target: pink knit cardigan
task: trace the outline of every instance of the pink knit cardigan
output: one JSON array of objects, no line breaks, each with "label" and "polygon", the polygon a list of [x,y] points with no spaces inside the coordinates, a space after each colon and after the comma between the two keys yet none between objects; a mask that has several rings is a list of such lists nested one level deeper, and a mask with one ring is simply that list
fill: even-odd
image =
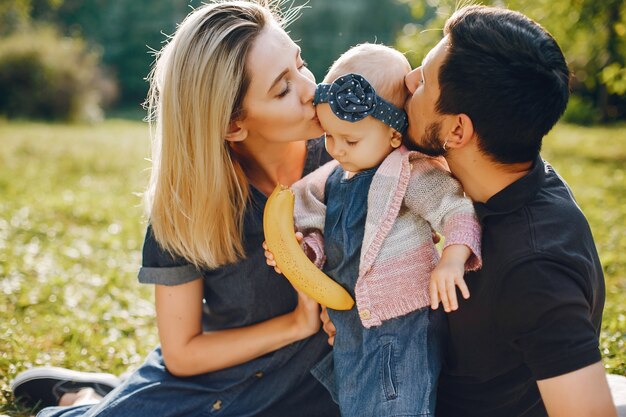
[{"label": "pink knit cardigan", "polygon": [[[480,242],[481,230],[471,202],[463,193],[461,186],[451,175],[443,158],[433,158],[417,152],[410,152],[403,146],[391,153],[383,162],[374,176],[368,195],[368,207],[357,282],[355,287],[356,303],[363,326],[367,328],[380,325],[382,321],[407,314],[430,304],[429,287],[430,275],[439,260],[439,254],[432,240],[431,227],[445,236],[445,246],[463,244],[469,247],[473,253],[466,265],[467,271],[481,268]],[[331,161],[291,186],[296,196],[294,219],[297,229],[306,233],[305,243],[317,256],[317,266],[323,265],[323,241],[318,233],[309,233],[316,230],[323,232],[326,210],[324,194],[326,180],[339,163]]]}]

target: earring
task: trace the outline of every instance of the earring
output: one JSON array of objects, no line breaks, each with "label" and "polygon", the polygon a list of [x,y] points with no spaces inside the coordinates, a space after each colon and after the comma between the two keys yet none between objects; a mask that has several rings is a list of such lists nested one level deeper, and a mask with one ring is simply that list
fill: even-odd
[{"label": "earring", "polygon": [[448,139],[446,139],[443,145],[443,149],[445,153],[447,151],[447,147]]}]

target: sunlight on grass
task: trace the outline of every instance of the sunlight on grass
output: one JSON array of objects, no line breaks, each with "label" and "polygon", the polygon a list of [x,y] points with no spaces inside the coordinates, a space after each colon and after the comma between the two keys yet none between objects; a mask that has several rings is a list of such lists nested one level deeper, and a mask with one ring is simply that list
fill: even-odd
[{"label": "sunlight on grass", "polygon": [[158,343],[155,328],[151,286],[139,286],[136,279],[145,224],[140,195],[148,179],[149,142],[146,124],[110,121],[103,124],[79,126],[9,123],[0,124],[0,277],[0,388],[2,392],[0,412],[12,410],[8,383],[18,372],[33,366],[46,365],[70,367],[75,369],[120,373],[141,363],[146,353]]},{"label": "sunlight on grass", "polygon": [[[16,416],[29,414],[14,403],[8,385],[15,374],[30,367],[44,365],[61,366],[81,370],[121,373],[139,365],[146,353],[158,343],[154,318],[151,287],[138,284],[136,277],[146,222],[138,195],[147,184],[149,145],[146,125],[138,122],[109,121],[97,125],[73,126],[0,122],[0,394],[0,412]],[[560,124],[546,139],[543,154],[570,184],[581,207],[590,221],[606,274],[607,298],[602,331],[602,350],[607,371],[626,375],[625,331],[626,327],[626,189],[626,126],[607,128],[582,128]]]},{"label": "sunlight on grass", "polygon": [[543,155],[558,171],[571,187],[579,205],[585,214],[591,226],[605,274],[606,286],[606,303],[604,312],[601,339],[601,347],[605,365],[608,372],[626,375],[626,203],[626,126],[586,128],[576,126],[560,125],[545,139]]}]

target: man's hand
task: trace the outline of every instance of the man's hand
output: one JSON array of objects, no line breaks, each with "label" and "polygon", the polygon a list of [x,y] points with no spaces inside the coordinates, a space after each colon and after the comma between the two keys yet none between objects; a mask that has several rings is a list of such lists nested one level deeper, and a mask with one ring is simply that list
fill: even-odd
[{"label": "man's hand", "polygon": [[325,332],[328,336],[328,342],[330,346],[334,345],[334,340],[336,332],[336,329],[329,316],[326,307],[322,306],[322,309],[320,314],[320,318],[322,322],[322,327]]}]

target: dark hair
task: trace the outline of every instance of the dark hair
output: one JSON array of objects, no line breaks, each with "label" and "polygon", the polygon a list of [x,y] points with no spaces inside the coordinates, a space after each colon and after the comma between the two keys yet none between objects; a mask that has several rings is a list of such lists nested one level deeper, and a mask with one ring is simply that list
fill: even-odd
[{"label": "dark hair", "polygon": [[471,119],[479,140],[479,148],[497,162],[506,163],[532,161],[539,153],[543,136],[547,134],[564,112],[569,96],[569,70],[561,50],[553,37],[540,25],[518,12],[499,8],[482,6],[469,6],[456,11],[446,22],[444,32],[449,38],[448,53],[439,71],[440,96],[437,103],[437,111],[443,114],[467,114]]}]

